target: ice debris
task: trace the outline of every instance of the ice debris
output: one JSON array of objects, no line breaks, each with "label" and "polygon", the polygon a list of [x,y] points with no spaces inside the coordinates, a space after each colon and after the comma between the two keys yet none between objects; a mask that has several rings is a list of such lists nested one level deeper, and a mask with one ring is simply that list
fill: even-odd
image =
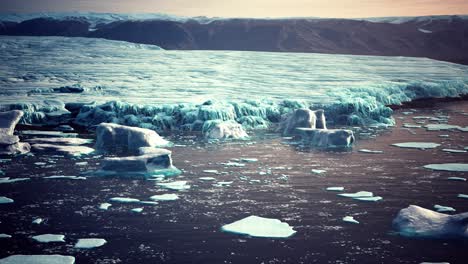
[{"label": "ice debris", "polygon": [[73,256],[55,255],[12,255],[5,258],[0,259],[0,264],[73,264],[75,263],[75,259]]},{"label": "ice debris", "polygon": [[468,218],[468,213],[464,213],[452,215],[449,215],[437,212],[414,205],[410,205],[410,206],[401,210],[393,221],[393,226],[396,231],[403,236],[412,237],[443,238],[451,237],[456,238],[467,238],[468,234],[466,231],[466,221]]},{"label": "ice debris", "polygon": [[100,238],[80,238],[74,246],[76,248],[83,249],[87,249],[100,247],[107,243],[108,242],[104,239]]},{"label": "ice debris", "polygon": [[38,242],[44,243],[57,242],[65,242],[64,237],[65,239],[65,236],[60,234],[44,234],[35,236],[31,237]]},{"label": "ice debris", "polygon": [[297,232],[290,226],[288,224],[277,219],[265,218],[253,215],[248,217],[247,217],[229,224],[222,226],[222,230],[226,232],[230,232],[239,234],[243,234],[255,237],[262,237],[283,238],[290,237]]},{"label": "ice debris", "polygon": [[401,143],[395,143],[391,145],[394,146],[404,148],[408,148],[427,149],[432,149],[440,146],[440,144],[429,142],[405,142]]},{"label": "ice debris", "polygon": [[355,220],[353,216],[346,216],[341,219],[345,222],[356,224],[359,224],[359,221]]},{"label": "ice debris", "polygon": [[468,172],[468,164],[466,163],[445,163],[441,164],[432,164],[424,165],[423,167],[428,169],[445,171],[464,172]]},{"label": "ice debris", "polygon": [[179,196],[176,194],[162,194],[160,195],[154,195],[150,197],[151,200],[160,201],[170,201],[179,199]]}]

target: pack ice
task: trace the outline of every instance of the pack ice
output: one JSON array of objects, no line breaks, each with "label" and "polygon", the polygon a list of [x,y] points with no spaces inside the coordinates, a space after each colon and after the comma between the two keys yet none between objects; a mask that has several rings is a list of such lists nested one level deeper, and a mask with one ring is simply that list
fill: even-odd
[{"label": "pack ice", "polygon": [[247,235],[255,237],[262,237],[283,238],[290,237],[297,232],[290,226],[288,224],[277,219],[265,218],[253,215],[234,222],[233,223],[222,226],[222,231],[228,232]]},{"label": "pack ice", "polygon": [[83,249],[88,249],[93,248],[100,247],[107,243],[108,242],[104,239],[100,238],[82,238],[78,240],[74,247],[76,248]]},{"label": "pack ice", "polygon": [[432,164],[424,165],[423,167],[428,169],[445,171],[464,172],[468,172],[468,164],[466,163],[445,163],[441,164]]},{"label": "pack ice", "polygon": [[74,264],[75,262],[75,258],[71,256],[57,255],[14,255],[1,259],[0,260],[0,264]]},{"label": "pack ice", "polygon": [[437,212],[414,205],[410,205],[410,206],[401,210],[393,221],[393,226],[396,231],[403,236],[412,237],[443,238],[468,238],[468,232],[467,225],[468,213],[464,213],[452,215],[449,215]]},{"label": "pack ice", "polygon": [[409,148],[426,149],[431,149],[436,148],[440,146],[440,144],[429,142],[405,142],[401,143],[395,143],[391,145],[394,146],[404,148]]}]

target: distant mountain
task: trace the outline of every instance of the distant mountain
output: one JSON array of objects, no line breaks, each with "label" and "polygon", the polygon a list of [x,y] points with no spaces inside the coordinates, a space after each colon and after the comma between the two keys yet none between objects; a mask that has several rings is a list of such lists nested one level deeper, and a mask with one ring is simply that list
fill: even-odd
[{"label": "distant mountain", "polygon": [[307,52],[341,54],[425,57],[468,65],[468,16],[439,16],[350,19],[290,18],[278,19],[249,19],[245,18],[231,19],[198,17],[194,18],[177,17],[159,14],[109,14],[87,13],[62,13],[58,14],[16,15],[0,15],[0,35],[51,36],[75,36],[101,38],[157,45],[165,49],[237,50],[291,52]]}]

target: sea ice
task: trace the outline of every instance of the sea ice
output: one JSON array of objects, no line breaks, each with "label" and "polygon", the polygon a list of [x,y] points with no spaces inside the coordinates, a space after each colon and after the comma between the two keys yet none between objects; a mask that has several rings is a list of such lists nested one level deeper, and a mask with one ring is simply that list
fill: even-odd
[{"label": "sea ice", "polygon": [[94,149],[89,147],[83,146],[61,145],[48,144],[44,143],[44,144],[37,143],[32,145],[32,149],[35,151],[40,152],[54,152],[60,154],[77,157],[84,155],[88,155],[94,152]]},{"label": "sea ice", "polygon": [[326,129],[326,121],[325,117],[324,110],[320,110],[314,111],[304,108],[300,109],[297,109],[290,113],[286,115],[280,124],[279,129],[284,136],[292,135],[296,133],[298,128],[321,129]]},{"label": "sea ice", "polygon": [[262,217],[252,215],[252,216],[247,217],[229,224],[222,226],[222,231],[248,235],[255,237],[262,237],[283,238],[290,237],[297,232],[290,226],[288,224],[277,219],[264,218]]},{"label": "sea ice", "polygon": [[145,209],[143,208],[139,207],[141,208],[134,208],[129,211],[136,213],[140,213]]},{"label": "sea ice", "polygon": [[209,120],[204,123],[202,130],[204,135],[208,139],[217,139],[221,140],[230,139],[248,139],[249,137],[243,128],[242,125],[232,120],[225,121],[221,120]]},{"label": "sea ice", "polygon": [[359,221],[355,220],[353,216],[346,216],[341,219],[345,222],[357,224],[359,224]]},{"label": "sea ice", "polygon": [[336,191],[341,192],[339,191],[344,191],[344,187],[327,187],[326,190],[329,191]]},{"label": "sea ice", "polygon": [[164,188],[170,189],[173,190],[183,190],[190,189],[191,186],[187,184],[187,181],[173,181],[175,182],[158,183],[156,184]]},{"label": "sea ice", "polygon": [[326,170],[316,169],[312,169],[311,172],[317,174],[321,174],[326,172]]},{"label": "sea ice", "polygon": [[123,197],[115,197],[108,199],[113,202],[128,203],[137,203],[141,201],[139,199]]},{"label": "sea ice", "polygon": [[0,264],[74,264],[75,262],[75,258],[71,256],[57,255],[11,255],[11,256],[1,259],[0,260]]},{"label": "sea ice", "polygon": [[56,176],[47,176],[42,178],[45,179],[62,179],[79,180],[84,180],[88,179],[86,177],[78,176],[68,176],[58,175]]},{"label": "sea ice", "polygon": [[414,205],[410,205],[410,206],[401,210],[393,221],[393,226],[401,235],[411,237],[417,237],[440,238],[452,237],[467,238],[468,234],[466,231],[466,220],[468,217],[468,213],[464,213],[453,215],[449,215],[437,212]]},{"label": "sea ice", "polygon": [[443,149],[441,150],[445,152],[456,153],[467,153],[468,151],[464,150],[454,149]]},{"label": "sea ice", "polygon": [[352,130],[342,129],[324,129],[302,128],[296,128],[296,130],[302,139],[302,143],[306,145],[321,148],[347,148],[352,147],[355,141],[354,134]]},{"label": "sea ice", "polygon": [[23,181],[30,180],[30,178],[14,178],[12,179],[8,177],[4,178],[0,178],[0,184],[5,183],[11,183]]},{"label": "sea ice", "polygon": [[458,177],[449,177],[446,179],[456,181],[466,181],[467,179],[466,178]]},{"label": "sea ice", "polygon": [[170,201],[179,199],[179,196],[176,194],[162,194],[160,195],[154,195],[150,197],[151,200],[160,201]]},{"label": "sea ice", "polygon": [[468,164],[466,163],[445,163],[443,164],[432,164],[424,165],[423,167],[428,169],[437,170],[447,171],[462,172],[468,172]]},{"label": "sea ice", "polygon": [[435,208],[437,212],[455,212],[456,210],[452,207],[438,205],[434,205],[434,210]]},{"label": "sea ice", "polygon": [[14,200],[4,196],[0,196],[0,204],[2,204],[13,203],[14,201]]},{"label": "sea ice", "polygon": [[374,196],[372,197],[353,197],[354,200],[365,201],[371,202],[375,202],[383,199],[382,197],[378,196]]},{"label": "sea ice", "polygon": [[458,194],[457,197],[459,198],[468,199],[468,195],[466,194]]},{"label": "sea ice", "polygon": [[378,154],[383,153],[383,151],[377,150],[361,149],[360,149],[357,151],[363,153]]},{"label": "sea ice", "polygon": [[0,239],[3,238],[11,238],[12,236],[7,234],[1,233],[0,234]]},{"label": "sea ice", "polygon": [[65,239],[65,236],[60,234],[45,234],[41,235],[33,236],[32,239],[37,240],[35,241],[43,243],[56,242],[65,242],[64,237]]},{"label": "sea ice", "polygon": [[98,238],[82,238],[78,240],[74,247],[76,248],[83,249],[87,249],[100,247],[107,243],[108,242],[104,239]]},{"label": "sea ice", "polygon": [[213,177],[212,177],[199,177],[200,180],[205,181],[213,181],[217,179]]},{"label": "sea ice", "polygon": [[428,142],[406,142],[402,143],[396,143],[391,145],[403,148],[409,148],[428,149],[432,149],[440,146],[440,144]]},{"label": "sea ice", "polygon": [[109,203],[101,203],[99,207],[99,209],[104,210],[108,210],[109,207],[113,205]]},{"label": "sea ice", "polygon": [[373,193],[372,192],[364,191],[358,191],[360,192],[352,193],[344,193],[336,194],[339,196],[351,198],[369,197],[373,197]]}]

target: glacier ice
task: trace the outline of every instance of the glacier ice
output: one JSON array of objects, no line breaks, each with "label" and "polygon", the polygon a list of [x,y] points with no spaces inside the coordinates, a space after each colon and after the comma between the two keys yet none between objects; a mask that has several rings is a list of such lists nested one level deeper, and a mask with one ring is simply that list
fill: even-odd
[{"label": "glacier ice", "polygon": [[429,142],[405,142],[401,143],[395,143],[391,145],[403,148],[409,148],[426,149],[431,149],[436,148],[440,146],[440,144]]},{"label": "glacier ice", "polygon": [[468,217],[468,213],[464,213],[452,215],[449,215],[437,212],[414,205],[410,205],[410,206],[401,210],[393,221],[393,226],[396,231],[403,236],[412,237],[443,238],[451,237],[466,238],[468,237],[468,233],[466,231],[466,221]]},{"label": "glacier ice", "polygon": [[437,205],[438,204],[434,205],[434,210],[435,208],[437,212],[455,212],[456,210],[452,207]]},{"label": "glacier ice", "polygon": [[74,246],[76,248],[83,249],[87,249],[100,247],[107,243],[108,242],[104,239],[100,238],[80,238]]},{"label": "glacier ice", "polygon": [[423,167],[428,169],[445,171],[464,172],[468,172],[468,164],[464,163],[445,163],[441,164],[432,164],[424,165]]},{"label": "glacier ice", "polygon": [[277,219],[266,218],[253,215],[234,222],[230,224],[223,225],[221,229],[226,232],[248,235],[254,237],[288,238],[296,233],[296,232],[293,228],[286,223],[281,221]]},{"label": "glacier ice", "polygon": [[13,255],[0,259],[0,264],[73,264],[75,263],[75,259],[73,256],[55,255]]},{"label": "glacier ice", "polygon": [[0,196],[0,204],[5,204],[12,203],[15,201],[12,199],[4,196]]},{"label": "glacier ice", "polygon": [[138,152],[140,147],[155,147],[168,146],[169,142],[160,137],[155,131],[148,129],[121,125],[109,123],[100,123],[96,129],[96,143],[95,147],[97,150],[105,152],[119,150],[126,152],[131,152],[135,153]]},{"label": "glacier ice", "polygon": [[58,242],[65,242],[65,236],[60,234],[43,234],[41,235],[37,235],[32,237],[32,239],[37,240],[35,241],[43,243]]},{"label": "glacier ice", "polygon": [[160,201],[170,201],[179,199],[179,196],[176,194],[162,194],[160,195],[154,195],[150,197],[151,200]]},{"label": "glacier ice", "polygon": [[353,216],[346,216],[341,219],[345,222],[356,224],[359,224],[359,221],[355,220]]}]

